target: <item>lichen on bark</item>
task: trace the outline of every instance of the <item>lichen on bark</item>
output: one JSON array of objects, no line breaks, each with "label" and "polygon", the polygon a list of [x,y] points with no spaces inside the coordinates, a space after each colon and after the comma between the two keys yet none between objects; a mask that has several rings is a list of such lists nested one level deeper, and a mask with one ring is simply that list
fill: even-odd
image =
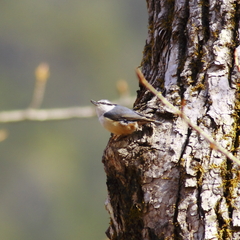
[{"label": "lichen on bark", "polygon": [[[239,239],[240,229],[240,199],[239,168],[211,146],[179,117],[175,115],[159,102],[154,95],[141,86],[134,106],[144,115],[164,121],[161,125],[147,124],[131,135],[110,140],[104,152],[103,161],[107,177],[107,182],[109,197],[106,205],[111,217],[111,222],[108,232],[109,239],[142,239],[146,240],[167,239]],[[182,107],[185,114],[225,148],[239,156],[238,106],[236,106],[239,74],[233,59],[233,52],[239,42],[238,36],[239,22],[239,2],[231,0],[161,0],[148,0],[147,4],[149,16],[149,33],[143,56],[142,71],[148,81],[156,88],[176,107]],[[181,106],[183,98],[186,105]]]}]

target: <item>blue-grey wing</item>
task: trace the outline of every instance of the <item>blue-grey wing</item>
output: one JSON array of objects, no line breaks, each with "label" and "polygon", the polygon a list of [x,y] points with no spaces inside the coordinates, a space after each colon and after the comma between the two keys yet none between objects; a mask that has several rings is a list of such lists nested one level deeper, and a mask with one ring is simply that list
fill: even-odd
[{"label": "blue-grey wing", "polygon": [[117,105],[113,109],[109,111],[104,114],[104,117],[106,117],[112,120],[119,121],[142,121],[153,121],[149,119],[149,120],[145,117],[126,107]]}]

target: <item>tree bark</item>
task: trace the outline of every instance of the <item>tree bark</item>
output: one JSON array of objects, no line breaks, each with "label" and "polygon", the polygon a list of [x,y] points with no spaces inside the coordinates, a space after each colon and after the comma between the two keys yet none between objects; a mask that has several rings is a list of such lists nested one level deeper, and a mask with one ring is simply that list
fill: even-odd
[{"label": "tree bark", "polygon": [[[182,239],[186,240],[195,239],[240,239],[240,200],[239,167],[214,149],[179,117],[175,115],[151,93],[141,86],[135,104],[135,109],[147,116],[164,122],[160,125],[148,124],[131,135],[110,140],[104,152],[103,161],[107,178],[108,196],[106,207],[110,214],[111,221],[106,235],[112,240],[135,240]],[[234,61],[234,51],[239,43],[238,33],[240,1],[225,0],[147,0],[147,5],[149,17],[149,30],[142,62],[142,71],[146,79],[166,97],[173,105],[183,109],[185,114],[224,147],[239,157],[238,105],[238,86],[237,82],[240,74]]]}]

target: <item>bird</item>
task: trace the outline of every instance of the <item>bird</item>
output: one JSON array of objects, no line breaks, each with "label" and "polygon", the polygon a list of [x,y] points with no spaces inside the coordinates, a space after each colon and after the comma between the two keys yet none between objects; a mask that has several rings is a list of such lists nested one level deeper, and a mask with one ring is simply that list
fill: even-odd
[{"label": "bird", "polygon": [[116,104],[112,103],[108,100],[103,99],[98,101],[91,100],[91,104],[92,102],[96,107],[96,111],[99,121],[103,127],[115,135],[119,136],[122,135],[127,135],[131,134],[137,130],[139,126],[144,125],[144,124],[153,122],[154,123],[160,123],[159,121],[152,119],[146,117],[140,114],[135,111],[123,106]]}]

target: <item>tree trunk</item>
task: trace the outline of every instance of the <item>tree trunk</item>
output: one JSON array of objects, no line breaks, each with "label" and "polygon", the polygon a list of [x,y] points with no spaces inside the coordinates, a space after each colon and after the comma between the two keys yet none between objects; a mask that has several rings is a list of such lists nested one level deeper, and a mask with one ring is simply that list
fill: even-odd
[{"label": "tree trunk", "polygon": [[[240,239],[240,200],[239,167],[215,150],[179,117],[175,115],[144,87],[140,86],[135,104],[135,109],[149,117],[163,121],[162,125],[148,124],[131,135],[110,140],[104,152],[103,161],[107,177],[108,196],[106,207],[110,214],[111,223],[106,235],[112,240],[135,240],[182,239],[186,240],[195,239]],[[142,71],[146,79],[156,88],[175,106],[183,109],[184,113],[225,148],[239,156],[238,145],[238,123],[237,80],[240,75],[234,62],[234,50],[239,42],[238,35],[240,2],[231,0],[148,0],[147,4],[149,16],[149,31],[142,62]]]}]

